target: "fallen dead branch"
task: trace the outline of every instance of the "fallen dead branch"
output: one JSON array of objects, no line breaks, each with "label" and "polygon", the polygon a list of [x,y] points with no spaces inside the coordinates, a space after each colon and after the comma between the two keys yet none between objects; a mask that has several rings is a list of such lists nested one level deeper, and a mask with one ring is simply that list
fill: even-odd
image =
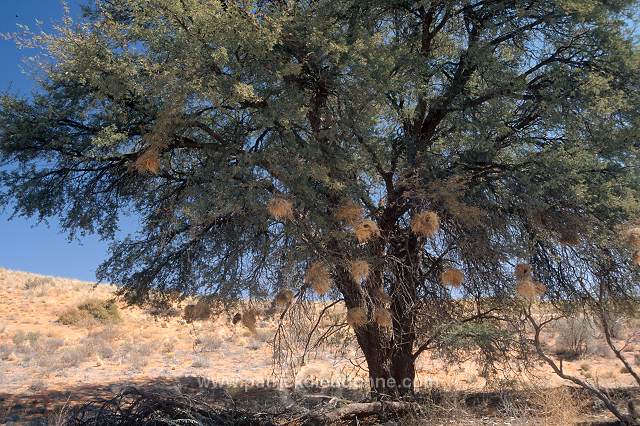
[{"label": "fallen dead branch", "polygon": [[265,413],[252,413],[244,410],[234,409],[224,409],[210,405],[199,399],[189,395],[178,392],[150,391],[130,387],[125,389],[113,398],[102,401],[93,401],[73,409],[63,423],[67,426],[94,425],[109,425],[113,426],[134,425],[168,425],[186,424],[209,425],[237,425],[244,424],[269,426],[274,425],[273,416]]},{"label": "fallen dead branch", "polygon": [[391,414],[398,415],[409,413],[416,413],[420,411],[420,407],[418,403],[401,401],[376,401],[372,402],[351,403],[330,411],[317,411],[309,414],[307,424],[318,425],[333,424],[338,421],[356,416],[365,416]]}]

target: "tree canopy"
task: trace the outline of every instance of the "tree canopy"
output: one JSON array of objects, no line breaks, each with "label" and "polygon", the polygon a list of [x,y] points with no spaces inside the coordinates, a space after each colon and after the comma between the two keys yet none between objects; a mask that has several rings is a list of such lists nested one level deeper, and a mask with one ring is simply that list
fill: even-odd
[{"label": "tree canopy", "polygon": [[616,237],[623,227],[632,227],[639,216],[640,56],[628,19],[639,3],[625,0],[319,1],[98,0],[79,22],[64,21],[55,34],[16,34],[18,43],[43,48],[40,89],[29,99],[6,94],[0,101],[0,157],[2,164],[0,204],[13,205],[17,215],[60,218],[69,233],[96,233],[113,240],[122,213],[140,215],[142,226],[137,233],[113,245],[111,256],[99,269],[99,278],[119,283],[129,301],[143,303],[160,294],[205,294],[229,300],[266,297],[288,286],[299,298],[324,281],[331,297],[343,297],[373,375],[412,376],[401,368],[427,349],[438,326],[464,317],[455,297],[480,301],[513,300],[516,291],[515,264],[532,265],[529,274],[545,286],[530,288],[554,300],[574,298],[605,278],[612,295],[638,294],[631,251]]}]

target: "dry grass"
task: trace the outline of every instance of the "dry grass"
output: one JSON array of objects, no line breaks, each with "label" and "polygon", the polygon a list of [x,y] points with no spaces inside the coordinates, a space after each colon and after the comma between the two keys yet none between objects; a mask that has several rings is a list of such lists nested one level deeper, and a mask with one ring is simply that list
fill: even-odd
[{"label": "dry grass", "polygon": [[53,279],[46,277],[33,277],[26,282],[23,287],[26,291],[33,290],[41,290],[45,289],[54,285]]},{"label": "dry grass", "polygon": [[633,253],[632,261],[634,265],[639,266],[640,266],[640,250],[638,250]]},{"label": "dry grass", "polygon": [[158,174],[160,166],[160,153],[158,147],[151,146],[144,151],[135,161],[133,165],[134,169],[140,173],[145,173]]},{"label": "dry grass", "polygon": [[436,212],[430,211],[425,211],[417,214],[412,217],[411,222],[411,229],[415,235],[419,235],[425,237],[431,237],[435,235],[438,231],[440,226],[440,221],[438,216]]},{"label": "dry grass", "polygon": [[339,207],[335,214],[336,219],[350,225],[354,225],[361,221],[363,217],[363,209],[359,206],[352,202],[348,202]]},{"label": "dry grass", "polygon": [[352,276],[355,281],[359,283],[364,280],[368,278],[370,270],[370,266],[368,262],[363,260],[353,260],[350,265],[350,271]]},{"label": "dry grass", "polygon": [[579,398],[573,394],[571,389],[567,387],[547,388],[537,387],[523,391],[527,398],[523,401],[514,401],[510,403],[506,399],[503,403],[503,411],[505,415],[517,419],[517,424],[540,424],[552,426],[563,426],[576,425],[582,423],[582,413],[588,409],[588,401]]},{"label": "dry grass", "polygon": [[380,232],[378,226],[374,220],[366,219],[354,225],[354,232],[358,242],[363,243],[367,242],[373,238],[380,235]]},{"label": "dry grass", "polygon": [[392,328],[392,314],[388,309],[379,307],[375,309],[373,317],[374,321],[382,328]]},{"label": "dry grass", "polygon": [[454,287],[459,287],[463,283],[464,279],[464,272],[456,268],[448,268],[443,271],[440,276],[440,279],[443,285]]},{"label": "dry grass", "polygon": [[356,328],[363,326],[367,323],[367,310],[363,307],[355,307],[347,310],[346,321],[351,327]]},{"label": "dry grass", "polygon": [[56,360],[57,368],[67,368],[78,367],[82,363],[88,360],[93,354],[91,348],[85,345],[81,344],[76,345],[64,347],[60,350]]},{"label": "dry grass", "polygon": [[201,356],[197,356],[193,361],[192,366],[194,368],[199,368],[197,369],[204,368],[208,368],[211,364],[209,359],[206,357]]},{"label": "dry grass", "polygon": [[[222,339],[218,336],[213,334],[207,334],[196,339],[194,343],[197,352],[216,352],[222,347],[223,343]],[[175,343],[173,345],[175,348]]]},{"label": "dry grass", "polygon": [[267,209],[270,215],[274,218],[280,220],[292,220],[294,217],[294,213],[293,206],[292,202],[286,199],[279,197],[275,197],[268,202]]},{"label": "dry grass", "polygon": [[315,292],[321,295],[326,294],[331,288],[333,284],[327,265],[321,261],[313,262],[305,274],[305,282],[311,286]]}]

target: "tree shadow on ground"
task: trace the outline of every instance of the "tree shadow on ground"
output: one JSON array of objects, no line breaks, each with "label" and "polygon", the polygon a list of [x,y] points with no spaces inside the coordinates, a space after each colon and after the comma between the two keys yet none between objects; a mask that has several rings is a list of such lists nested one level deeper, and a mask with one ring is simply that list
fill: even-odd
[{"label": "tree shadow on ground", "polygon": [[[224,424],[247,425],[300,424],[304,422],[309,412],[343,403],[366,400],[366,392],[357,389],[333,388],[310,388],[280,389],[271,385],[246,387],[242,386],[224,387],[200,377],[183,377],[179,378],[160,378],[99,385],[77,385],[64,390],[44,390],[22,394],[0,393],[0,423],[14,424],[62,424],[72,419],[71,424],[137,424],[142,417],[161,411],[164,416],[193,416],[195,424]],[[431,390],[418,393],[417,399],[425,409],[420,414],[420,420],[429,420],[429,424],[448,424],[453,418],[460,424],[491,424],[497,419],[506,417],[501,408],[507,400],[512,404],[527,404],[527,395],[517,391],[484,391],[476,392]],[[591,411],[584,420],[584,425],[613,425],[618,424],[593,400]],[[636,388],[610,390],[612,396],[621,402],[640,396],[640,390]],[[380,416],[359,419],[358,424],[379,424]],[[588,398],[580,389],[572,389],[580,398]],[[456,409],[443,409],[451,401],[456,401]],[[382,421],[400,420],[383,416]],[[96,422],[96,416],[102,416],[100,421]],[[343,424],[353,424],[348,420]]]}]

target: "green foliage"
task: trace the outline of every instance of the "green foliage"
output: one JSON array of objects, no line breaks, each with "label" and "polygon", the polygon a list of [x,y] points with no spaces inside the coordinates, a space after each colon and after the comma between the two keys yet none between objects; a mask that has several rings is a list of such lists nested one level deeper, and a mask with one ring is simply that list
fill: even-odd
[{"label": "green foliage", "polygon": [[439,355],[451,361],[460,361],[470,358],[474,358],[482,370],[482,376],[488,379],[493,378],[498,371],[497,367],[507,361],[512,359],[515,353],[521,353],[519,335],[514,327],[508,328],[498,322],[485,320],[472,322],[452,324],[445,329],[437,342],[436,348]]},{"label": "green foliage", "polygon": [[122,321],[119,309],[113,301],[109,300],[102,300],[92,299],[84,302],[75,307],[68,309],[61,314],[58,320],[62,324],[66,325],[83,326],[99,324],[114,324]]}]

